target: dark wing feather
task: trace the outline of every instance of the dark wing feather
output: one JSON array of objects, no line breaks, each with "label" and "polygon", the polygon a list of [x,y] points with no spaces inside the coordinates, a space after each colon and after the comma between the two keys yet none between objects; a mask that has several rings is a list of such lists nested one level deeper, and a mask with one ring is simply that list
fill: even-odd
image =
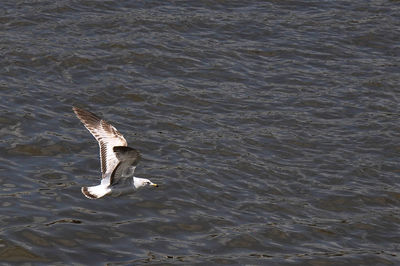
[{"label": "dark wing feather", "polygon": [[125,146],[115,146],[114,145],[113,150],[116,156],[119,161],[130,162],[131,164],[136,166],[138,162],[141,158],[140,154],[136,149]]},{"label": "dark wing feather", "polygon": [[135,149],[129,147],[123,146],[114,146],[113,150],[116,156],[119,161],[118,165],[115,168],[110,178],[110,184],[112,185],[118,183],[121,178],[132,177],[134,173],[135,168],[139,161],[141,157],[139,152]]}]

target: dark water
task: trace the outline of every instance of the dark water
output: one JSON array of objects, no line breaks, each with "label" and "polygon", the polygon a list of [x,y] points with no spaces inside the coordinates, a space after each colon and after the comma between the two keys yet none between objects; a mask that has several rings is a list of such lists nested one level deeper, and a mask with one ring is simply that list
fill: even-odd
[{"label": "dark water", "polygon": [[[3,1],[0,5],[0,128],[1,132],[0,153],[1,212],[0,219],[0,259],[1,263],[68,264],[166,264],[335,265],[394,265],[400,263],[400,127],[399,110],[400,88],[400,5],[398,1],[68,1]],[[80,186],[98,184],[100,174],[97,143],[76,118],[70,108],[74,105],[86,108],[109,120],[143,156],[135,174],[161,184],[159,189],[148,189],[126,196],[90,201],[81,194]]]}]

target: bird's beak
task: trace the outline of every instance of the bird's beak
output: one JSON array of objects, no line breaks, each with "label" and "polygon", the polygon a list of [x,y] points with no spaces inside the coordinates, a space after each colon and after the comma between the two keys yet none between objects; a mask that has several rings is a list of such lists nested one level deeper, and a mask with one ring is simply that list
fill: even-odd
[{"label": "bird's beak", "polygon": [[157,187],[158,187],[158,184],[153,184],[155,183],[151,184],[152,186]]}]

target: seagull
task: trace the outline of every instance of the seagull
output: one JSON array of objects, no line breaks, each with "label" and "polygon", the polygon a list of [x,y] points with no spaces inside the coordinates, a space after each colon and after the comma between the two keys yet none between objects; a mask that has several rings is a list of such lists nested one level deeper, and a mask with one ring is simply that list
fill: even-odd
[{"label": "seagull", "polygon": [[84,187],[81,188],[82,193],[89,199],[97,199],[109,194],[119,194],[132,192],[142,187],[151,186],[158,187],[158,185],[147,179],[133,176],[135,169],[141,157],[139,152],[135,149],[127,146],[127,142],[121,133],[114,127],[106,121],[92,113],[83,109],[77,107],[73,107],[74,112],[78,118],[95,138],[98,142],[100,149],[100,158],[102,175],[100,184],[96,186]]}]

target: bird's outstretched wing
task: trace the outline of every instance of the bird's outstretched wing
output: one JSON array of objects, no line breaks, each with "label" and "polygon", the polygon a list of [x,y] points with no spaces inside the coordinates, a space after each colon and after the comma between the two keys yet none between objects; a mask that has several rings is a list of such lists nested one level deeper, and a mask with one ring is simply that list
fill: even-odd
[{"label": "bird's outstretched wing", "polygon": [[76,115],[84,125],[95,138],[98,141],[100,149],[100,158],[101,164],[102,178],[106,178],[107,174],[112,173],[118,164],[119,160],[113,150],[114,146],[127,146],[127,142],[121,133],[118,132],[117,129],[104,120],[92,113],[81,108],[73,107],[73,111],[74,111]]}]

